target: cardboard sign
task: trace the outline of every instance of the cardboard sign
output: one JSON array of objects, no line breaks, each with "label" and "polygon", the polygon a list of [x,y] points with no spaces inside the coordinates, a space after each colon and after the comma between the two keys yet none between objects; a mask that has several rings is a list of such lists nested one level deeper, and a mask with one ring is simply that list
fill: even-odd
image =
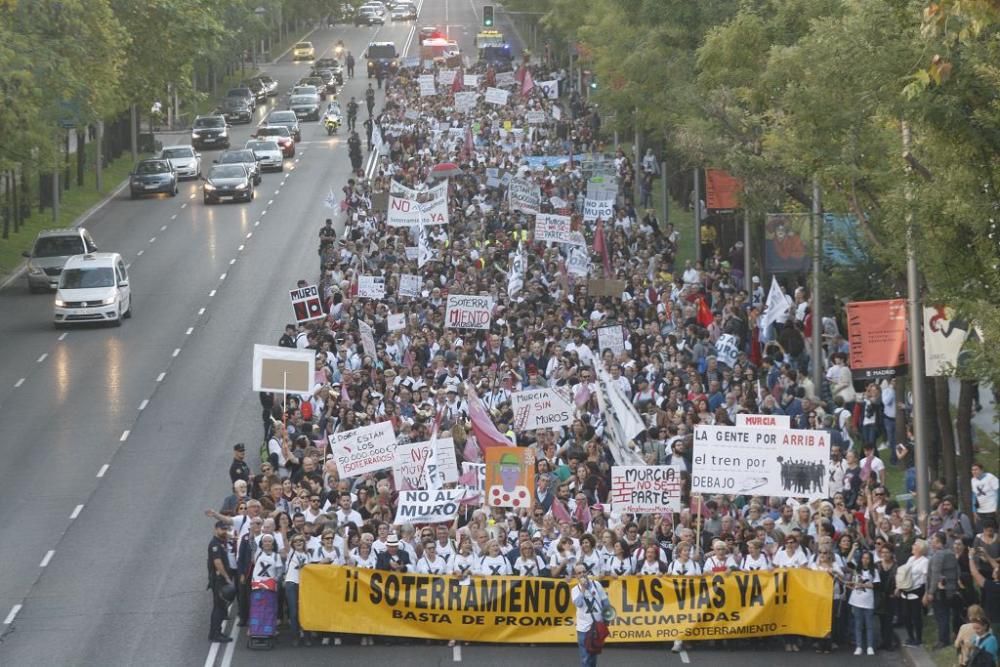
[{"label": "cardboard sign", "polygon": [[385,297],[385,278],[381,276],[358,276],[358,298],[364,298],[381,299]]},{"label": "cardboard sign", "polygon": [[588,291],[591,296],[598,297],[620,297],[625,290],[626,284],[624,280],[610,279],[593,279],[588,281]]},{"label": "cardboard sign", "polygon": [[447,191],[447,178],[437,185],[426,190],[415,190],[393,181],[390,192],[387,221],[388,226],[401,227],[414,227],[424,225],[442,225],[448,223]]},{"label": "cardboard sign", "polygon": [[535,218],[534,240],[537,242],[549,241],[558,243],[567,242],[565,239],[569,237],[572,233],[570,216],[555,215],[549,214],[537,214]]},{"label": "cardboard sign", "polygon": [[475,470],[474,480],[471,484],[464,484],[463,487],[473,491],[481,492],[485,489],[486,471],[486,463],[478,463],[462,462],[462,478],[467,478],[470,471]]},{"label": "cardboard sign", "polygon": [[612,466],[610,500],[615,513],[643,514],[650,513],[680,512],[682,483],[680,466]]},{"label": "cardboard sign", "polygon": [[341,480],[392,467],[396,445],[396,436],[390,421],[373,424],[350,431],[333,433],[329,437],[331,456],[334,458]]},{"label": "cardboard sign", "polygon": [[717,360],[721,363],[731,368],[734,366],[739,355],[740,351],[737,338],[733,335],[729,334],[721,334],[715,345]]},{"label": "cardboard sign", "polygon": [[604,326],[597,329],[599,354],[604,354],[602,353],[609,348],[616,357],[625,352],[625,337],[623,328],[619,325]]},{"label": "cardboard sign", "polygon": [[397,490],[439,488],[443,485],[459,481],[459,476],[453,438],[447,437],[434,440],[434,457],[431,456],[431,441],[404,444],[397,446],[393,465],[393,474]]},{"label": "cardboard sign", "polygon": [[738,427],[764,427],[786,429],[791,429],[790,417],[786,415],[774,415],[741,413],[737,413],[735,417],[735,425]]},{"label": "cardboard sign", "polygon": [[493,297],[489,296],[461,295],[449,295],[447,299],[445,328],[489,329],[493,307]]},{"label": "cardboard sign", "polygon": [[374,360],[377,356],[377,351],[374,338],[374,332],[373,328],[362,320],[358,320],[358,324],[363,348],[365,355],[370,357]]},{"label": "cardboard sign", "polygon": [[289,291],[289,294],[297,324],[324,318],[325,314],[322,307],[322,302],[319,296],[318,287],[313,285],[303,287]]},{"label": "cardboard sign", "polygon": [[398,295],[402,297],[419,298],[421,291],[421,281],[420,276],[408,274],[400,274],[399,279],[399,284]]},{"label": "cardboard sign", "polygon": [[488,87],[485,93],[484,99],[489,104],[501,106],[506,106],[508,102],[510,92],[500,88],[492,87]]},{"label": "cardboard sign", "polygon": [[830,496],[827,469],[830,447],[830,433],[817,430],[793,430],[762,427],[710,426],[696,425],[694,434],[693,465],[691,481],[691,493],[775,496],[803,498],[826,498]]},{"label": "cardboard sign", "polygon": [[400,491],[397,510],[393,525],[418,525],[423,524],[446,523],[453,521],[459,510],[460,504],[466,493],[465,489],[443,489],[434,491],[420,490]]},{"label": "cardboard sign", "polygon": [[540,200],[540,193],[538,185],[533,180],[518,178],[513,178],[510,183],[508,191],[510,200],[510,207],[512,211],[520,211],[531,214],[536,214],[539,212]]},{"label": "cardboard sign", "polygon": [[311,393],[315,375],[315,350],[300,350],[281,347],[254,344],[253,356],[252,390],[256,392],[282,392],[306,394]]},{"label": "cardboard sign", "polygon": [[574,422],[575,409],[568,392],[560,388],[540,388],[511,393],[512,408],[514,415],[514,430],[518,432],[549,428],[557,428],[570,425]]},{"label": "cardboard sign", "polygon": [[389,193],[385,192],[379,192],[371,194],[372,212],[375,213],[387,213],[388,209]]},{"label": "cardboard sign", "polygon": [[402,313],[390,314],[387,319],[387,330],[391,332],[404,329],[406,325],[406,315]]},{"label": "cardboard sign", "polygon": [[534,451],[528,448],[498,446],[485,448],[486,477],[486,502],[489,507],[498,507],[529,508],[534,503],[535,481],[534,467],[535,463]]},{"label": "cardboard sign", "polygon": [[614,213],[613,207],[615,203],[615,199],[607,199],[597,200],[586,198],[584,204],[583,218],[585,222],[595,221],[599,219],[607,221],[613,219]]}]

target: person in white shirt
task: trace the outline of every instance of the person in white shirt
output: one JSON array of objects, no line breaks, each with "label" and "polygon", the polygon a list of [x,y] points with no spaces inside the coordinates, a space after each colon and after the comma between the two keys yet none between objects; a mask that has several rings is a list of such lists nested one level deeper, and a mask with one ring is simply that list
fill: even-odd
[{"label": "person in white shirt", "polygon": [[809,559],[804,549],[800,547],[798,538],[794,534],[785,535],[785,548],[776,552],[773,559],[773,564],[775,568],[790,567],[807,567]]},{"label": "person in white shirt", "polygon": [[475,574],[483,576],[490,576],[511,575],[512,571],[510,561],[500,553],[500,546],[497,541],[492,539],[487,543],[486,550],[486,555],[480,558]]},{"label": "person in white shirt", "polygon": [[320,538],[320,546],[312,552],[312,562],[320,564],[341,565],[345,564],[342,551],[336,545],[336,535],[334,531],[330,529],[325,529]]},{"label": "person in white shirt", "polygon": [[[286,568],[284,586],[285,595],[287,602],[290,626],[293,639],[292,645],[298,647],[302,632],[299,622],[299,613],[298,600],[301,571],[310,563],[310,556],[305,550],[305,538],[301,535],[294,535],[290,540],[291,549],[285,561]],[[311,645],[310,635],[306,633],[304,642],[307,646]]]},{"label": "person in white shirt", "polygon": [[929,561],[927,557],[928,545],[924,539],[917,539],[911,549],[911,556],[902,567],[909,569],[911,586],[906,590],[896,591],[902,599],[902,614],[905,628],[907,632],[907,640],[905,644],[911,646],[921,646],[923,642],[923,611],[922,600],[925,590],[929,565]]},{"label": "person in white shirt", "polygon": [[457,550],[454,543],[450,538],[448,526],[444,524],[438,524],[435,529],[436,535],[436,549],[438,557],[449,563],[457,554]]},{"label": "person in white shirt", "polygon": [[458,553],[451,561],[449,565],[449,573],[455,575],[466,577],[474,573],[476,568],[477,559],[472,552],[472,542],[468,539],[463,539],[460,544]]},{"label": "person in white shirt", "polygon": [[437,554],[436,544],[430,541],[423,544],[423,554],[417,561],[416,568],[416,572],[420,574],[441,575],[448,573],[448,565],[444,559],[440,558]]},{"label": "person in white shirt", "polygon": [[[844,591],[843,582],[843,569],[834,561],[832,552],[825,551],[818,554],[816,561],[810,565],[810,569],[826,572],[833,578],[833,595],[832,600],[833,608],[831,617],[836,625]],[[818,652],[825,654],[831,653],[833,646],[833,633],[819,641]]]},{"label": "person in white shirt", "polygon": [[739,567],[741,571],[750,571],[767,570],[771,569],[771,564],[770,560],[762,550],[762,543],[758,540],[754,539],[747,542],[747,547],[748,553],[742,557]]},{"label": "person in white shirt", "polygon": [[351,497],[347,494],[342,494],[338,500],[339,507],[335,513],[337,520],[338,526],[345,526],[350,523],[355,525],[356,528],[360,530],[364,522],[359,512],[351,508]]},{"label": "person in white shirt", "polygon": [[975,462],[971,466],[971,481],[973,509],[979,520],[980,527],[988,524],[996,526],[996,519],[998,492],[1000,485],[997,476],[985,471],[981,463]]},{"label": "person in white shirt", "polygon": [[520,546],[520,554],[514,563],[513,568],[514,574],[521,576],[549,576],[548,568],[544,558],[536,553],[534,545],[529,541],[523,541]]},{"label": "person in white shirt", "polygon": [[624,542],[618,539],[614,544],[614,551],[613,555],[607,562],[605,568],[606,575],[610,576],[619,577],[633,573],[635,569],[635,559],[628,551]]},{"label": "person in white shirt", "polygon": [[703,572],[708,573],[720,573],[725,572],[731,569],[739,569],[734,557],[728,553],[728,549],[726,543],[721,540],[715,540],[712,545],[712,552],[705,559],[703,567]]},{"label": "person in white shirt", "polygon": [[847,586],[850,590],[849,601],[854,621],[855,647],[854,656],[862,655],[864,647],[868,656],[874,655],[875,635],[874,615],[875,599],[874,587],[880,582],[879,572],[875,565],[871,552],[867,551],[861,553],[860,564],[854,569],[850,563],[848,568],[852,570]]},{"label": "person in white shirt", "polygon": [[573,588],[572,597],[576,612],[576,619],[577,641],[581,667],[596,667],[597,661],[597,656],[588,652],[585,645],[586,638],[595,620],[602,620],[602,607],[607,599],[607,595],[600,584],[592,581],[582,565],[578,565],[573,572],[577,582]]},{"label": "person in white shirt", "polygon": [[549,567],[550,575],[554,577],[564,577],[569,578],[575,567],[577,560],[577,555],[571,538],[564,536],[559,539],[554,549],[549,561]]},{"label": "person in white shirt", "polygon": [[588,533],[581,537],[579,543],[579,552],[577,558],[577,562],[585,567],[589,575],[594,576],[600,576],[604,574],[603,565],[604,561],[595,548],[596,544],[594,536]]},{"label": "person in white shirt", "polygon": [[276,548],[276,543],[272,535],[262,535],[260,543],[260,547],[255,555],[251,575],[251,588],[266,588],[270,590],[277,591],[278,582],[282,574],[283,561]]}]

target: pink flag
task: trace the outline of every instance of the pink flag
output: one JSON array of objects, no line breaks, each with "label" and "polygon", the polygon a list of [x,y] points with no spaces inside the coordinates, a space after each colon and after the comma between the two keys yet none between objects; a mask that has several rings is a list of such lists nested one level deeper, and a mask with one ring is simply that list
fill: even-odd
[{"label": "pink flag", "polygon": [[471,468],[459,477],[459,482],[464,486],[472,488],[477,484],[477,468]]},{"label": "pink flag", "polygon": [[463,451],[463,460],[470,463],[476,463],[481,462],[481,453],[474,436],[470,434],[467,438]]},{"label": "pink flag", "polygon": [[593,244],[593,248],[595,252],[599,252],[602,256],[605,274],[605,278],[610,278],[612,274],[611,269],[609,253],[605,236],[603,220],[599,219],[597,221]]},{"label": "pink flag", "polygon": [[341,400],[350,401],[350,397],[348,393],[347,388],[346,381],[341,386]]},{"label": "pink flag", "polygon": [[556,520],[561,523],[564,522],[572,522],[572,518],[566,507],[562,503],[559,499],[555,499],[552,503],[550,511]]},{"label": "pink flag", "polygon": [[521,91],[520,93],[522,97],[527,96],[535,87],[530,71],[526,66],[521,84]]},{"label": "pink flag", "polygon": [[472,424],[472,430],[475,435],[480,448],[499,446],[515,447],[514,443],[512,442],[496,428],[489,415],[478,396],[472,384],[467,382],[466,387],[470,416]]},{"label": "pink flag", "polygon": [[575,397],[575,403],[578,408],[583,408],[591,398],[591,393],[589,388],[589,384],[585,382],[581,382],[577,390]]},{"label": "pink flag", "polygon": [[587,503],[578,503],[574,513],[574,519],[585,527],[589,525],[592,519],[591,511]]}]

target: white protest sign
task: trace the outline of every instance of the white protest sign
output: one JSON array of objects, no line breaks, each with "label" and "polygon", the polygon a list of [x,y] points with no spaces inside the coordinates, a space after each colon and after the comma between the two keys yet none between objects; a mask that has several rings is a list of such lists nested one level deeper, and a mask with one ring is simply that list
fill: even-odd
[{"label": "white protest sign", "polygon": [[358,320],[358,324],[364,352],[368,356],[374,359],[377,355],[377,352],[374,337],[374,332],[373,328],[362,320]]},{"label": "white protest sign", "polygon": [[288,392],[310,394],[315,381],[315,352],[311,350],[302,350],[255,344],[253,354],[252,390],[258,392]]},{"label": "white protest sign", "polygon": [[528,111],[525,115],[525,121],[529,124],[541,124],[545,123],[546,117],[545,113],[542,111]]},{"label": "white protest sign", "polygon": [[420,296],[421,284],[421,280],[418,275],[404,274],[400,274],[399,279],[399,286],[398,295],[401,297],[407,297],[416,298]]},{"label": "white protest sign", "polygon": [[515,76],[513,71],[508,71],[506,72],[500,72],[495,75],[496,86],[511,86],[516,84]]},{"label": "white protest sign", "polygon": [[388,315],[387,322],[387,331],[397,331],[405,328],[406,319],[406,315],[402,313]]},{"label": "white protest sign", "polygon": [[535,85],[541,88],[544,92],[547,98],[553,100],[558,99],[558,92],[559,88],[558,84],[558,80],[552,80],[548,81],[535,81]]},{"label": "white protest sign", "polygon": [[509,91],[494,87],[487,87],[484,98],[487,103],[495,105],[504,106],[508,104]]},{"label": "white protest sign", "polygon": [[456,92],[454,95],[454,104],[456,112],[468,112],[475,108],[477,100],[477,93],[471,91],[469,92]]},{"label": "white protest sign", "polygon": [[612,466],[610,500],[615,512],[621,513],[638,514],[672,512],[681,512],[681,492],[682,484],[680,466]]},{"label": "white protest sign", "polygon": [[702,426],[695,425],[691,493],[738,495],[785,496],[811,498],[829,498],[829,478],[826,473],[830,447],[829,432],[814,430],[795,430],[759,427]]},{"label": "white protest sign", "polygon": [[539,212],[540,200],[540,194],[538,185],[533,180],[518,178],[513,178],[510,183],[508,191],[510,199],[510,206],[511,210],[517,210],[531,214],[536,214]]},{"label": "white protest sign", "polygon": [[462,462],[462,476],[464,477],[472,470],[476,470],[475,479],[472,485],[465,484],[465,488],[475,491],[481,492],[485,489],[486,471],[486,463],[480,463]]},{"label": "white protest sign", "polygon": [[321,319],[325,317],[319,295],[317,286],[313,285],[309,285],[297,289],[291,290],[289,294],[296,320],[298,324],[317,319]]},{"label": "white protest sign", "polygon": [[455,77],[458,71],[455,70],[439,70],[438,75],[438,82],[442,85],[450,86],[453,85]]},{"label": "white protest sign", "polygon": [[419,117],[419,112],[415,110],[408,110],[404,112],[404,118],[408,120],[417,120]]},{"label": "white protest sign", "polygon": [[566,242],[570,237],[572,233],[570,216],[566,216],[549,214],[537,214],[535,218],[534,240],[537,242],[548,241],[561,243]]},{"label": "white protest sign", "polygon": [[598,339],[598,350],[602,355],[605,349],[610,349],[616,357],[625,351],[625,340],[623,328],[619,325],[612,325],[597,329]]},{"label": "white protest sign", "polygon": [[416,246],[408,246],[404,248],[405,254],[407,260],[411,260],[416,261],[419,257],[419,248]]},{"label": "white protest sign", "polygon": [[431,457],[431,441],[403,444],[397,446],[393,463],[393,474],[397,490],[439,488],[443,485],[459,481],[459,475],[454,446],[454,440],[450,437],[437,439],[434,443],[435,456]]},{"label": "white protest sign", "polygon": [[791,429],[790,417],[786,415],[766,414],[736,413],[735,424],[738,427],[766,427],[784,429]]},{"label": "white protest sign", "polygon": [[587,198],[584,203],[583,219],[588,222],[600,219],[607,221],[613,219],[613,208],[615,201],[612,199],[596,200]]},{"label": "white protest sign", "polygon": [[573,276],[585,278],[589,275],[590,267],[590,259],[588,251],[583,247],[572,247],[566,264],[568,273]]},{"label": "white protest sign", "polygon": [[475,74],[463,74],[463,83],[464,87],[470,87],[474,88],[478,87],[479,76]]},{"label": "white protest sign", "polygon": [[393,181],[390,192],[387,220],[388,226],[405,227],[414,227],[422,225],[440,225],[448,223],[447,193],[447,178],[437,185],[426,190],[414,190]]},{"label": "white protest sign", "polygon": [[420,97],[432,96],[437,93],[433,74],[426,75],[421,75],[418,81],[420,93]]},{"label": "white protest sign", "polygon": [[551,112],[553,119],[557,121],[561,120],[562,116],[562,109],[558,106],[552,106]]},{"label": "white protest sign", "polygon": [[385,279],[381,276],[359,276],[358,281],[358,298],[364,298],[381,299],[385,297]]},{"label": "white protest sign", "polygon": [[728,334],[721,334],[715,344],[717,360],[721,363],[731,368],[734,366],[740,352],[738,344],[738,340],[734,335]]},{"label": "white protest sign", "polygon": [[445,523],[451,522],[458,513],[460,504],[466,493],[466,489],[444,489],[435,491],[419,490],[400,491],[398,499],[398,508],[393,523],[397,525],[409,524],[413,525],[422,524]]},{"label": "white protest sign", "polygon": [[340,478],[344,479],[392,467],[396,445],[396,437],[391,422],[386,421],[344,432],[338,432],[329,436],[331,452],[336,464]]},{"label": "white protest sign", "polygon": [[493,307],[493,296],[461,295],[449,295],[447,299],[445,328],[454,328],[489,329]]},{"label": "white protest sign", "polygon": [[555,428],[571,425],[574,420],[575,409],[568,393],[556,388],[537,388],[511,393],[512,408],[514,415],[514,428],[517,432],[549,428]]}]

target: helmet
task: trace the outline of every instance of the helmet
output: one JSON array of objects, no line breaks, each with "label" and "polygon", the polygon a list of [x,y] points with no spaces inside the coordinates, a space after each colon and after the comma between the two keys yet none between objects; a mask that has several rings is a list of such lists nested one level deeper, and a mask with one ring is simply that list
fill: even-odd
[{"label": "helmet", "polygon": [[232,583],[227,583],[222,586],[219,592],[220,597],[221,597],[228,602],[231,602],[235,599],[237,591],[236,586]]}]

